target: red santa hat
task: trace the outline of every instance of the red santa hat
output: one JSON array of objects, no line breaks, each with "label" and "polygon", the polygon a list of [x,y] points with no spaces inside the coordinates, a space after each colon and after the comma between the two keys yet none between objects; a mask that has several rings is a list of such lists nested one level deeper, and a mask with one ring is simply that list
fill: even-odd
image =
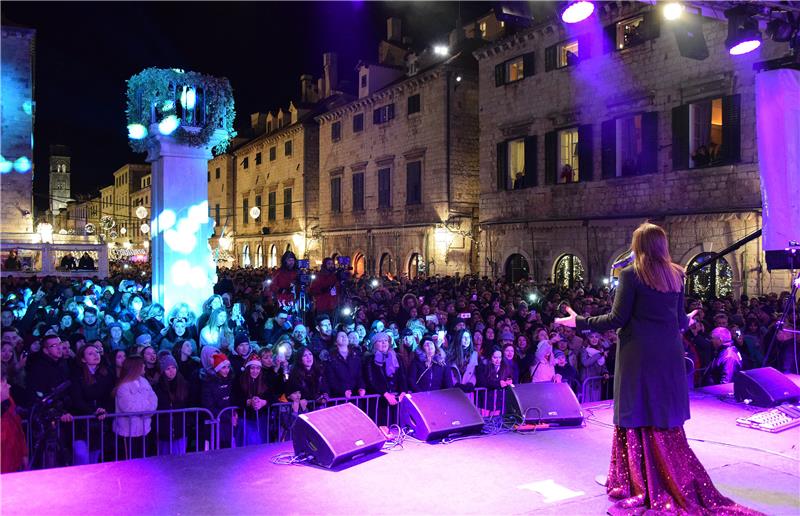
[{"label": "red santa hat", "polygon": [[223,353],[215,353],[212,358],[213,367],[216,372],[218,372],[226,365],[230,366],[230,362],[227,356]]},{"label": "red santa hat", "polygon": [[262,365],[261,361],[259,357],[256,353],[251,353],[247,359],[243,369],[245,369],[250,366],[257,366],[261,367]]}]

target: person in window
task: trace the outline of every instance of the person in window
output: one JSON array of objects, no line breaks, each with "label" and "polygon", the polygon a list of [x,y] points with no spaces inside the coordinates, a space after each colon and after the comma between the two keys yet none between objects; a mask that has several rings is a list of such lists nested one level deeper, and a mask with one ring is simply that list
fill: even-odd
[{"label": "person in window", "polygon": [[[658,226],[645,222],[635,230],[632,237],[633,263],[622,269],[612,311],[606,315],[584,318],[568,307],[569,316],[555,319],[556,324],[602,332],[611,328],[621,328],[616,363],[614,397],[614,433],[608,478],[598,478],[612,498],[620,499],[609,512],[682,512],[697,514],[706,512],[747,513],[746,509],[736,505],[719,492],[688,444],[682,424],[689,418],[688,387],[680,332],[688,326],[697,312],[684,313],[684,271],[670,259],[667,233]],[[658,468],[651,464],[652,457],[658,457]]]},{"label": "person in window", "polygon": [[574,172],[572,166],[568,164],[564,164],[561,170],[560,177],[562,183],[569,183],[573,182],[574,176]]},{"label": "person in window", "polygon": [[524,179],[525,173],[524,171],[520,171],[516,173],[513,184],[513,189],[516,190],[523,189],[524,187]]},{"label": "person in window", "polygon": [[714,165],[718,163],[720,159],[720,147],[717,143],[712,141],[708,146],[708,156],[709,164]]},{"label": "person in window", "polygon": [[5,261],[4,265],[4,269],[10,271],[17,271],[21,269],[21,264],[19,260],[17,250],[12,249],[9,253]]},{"label": "person in window", "polygon": [[94,270],[95,266],[93,258],[85,251],[78,262],[78,268],[85,270]]},{"label": "person in window", "polygon": [[710,156],[708,148],[704,145],[700,145],[692,156],[694,167],[702,167],[710,165]]},{"label": "person in window", "polygon": [[72,270],[77,267],[77,263],[75,259],[71,253],[67,253],[60,261],[60,267],[64,270]]}]

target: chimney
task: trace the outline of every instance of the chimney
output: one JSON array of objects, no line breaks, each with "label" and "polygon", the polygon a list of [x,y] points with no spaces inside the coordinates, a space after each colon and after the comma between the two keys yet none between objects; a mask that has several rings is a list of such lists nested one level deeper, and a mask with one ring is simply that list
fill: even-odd
[{"label": "chimney", "polygon": [[325,85],[324,94],[325,98],[329,97],[338,86],[338,57],[336,53],[328,52],[323,54],[323,65],[324,87]]},{"label": "chimney", "polygon": [[387,20],[387,41],[397,43],[402,43],[401,19],[397,17],[388,17]]},{"label": "chimney", "polygon": [[319,77],[317,81],[317,91],[319,95],[320,100],[326,98],[325,91],[325,81],[323,77]]},{"label": "chimney", "polygon": [[304,74],[300,76],[301,88],[301,101],[305,103],[312,103],[317,101],[313,93],[313,77],[309,74]]}]

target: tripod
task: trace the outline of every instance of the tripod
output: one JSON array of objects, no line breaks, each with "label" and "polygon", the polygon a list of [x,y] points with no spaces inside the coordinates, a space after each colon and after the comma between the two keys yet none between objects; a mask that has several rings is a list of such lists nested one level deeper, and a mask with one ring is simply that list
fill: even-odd
[{"label": "tripod", "polygon": [[52,414],[40,415],[36,412],[37,407],[33,407],[31,411],[30,418],[31,423],[36,425],[37,430],[33,451],[29,465],[29,469],[33,469],[37,468],[46,469],[56,467],[63,465],[62,459],[64,449],[61,445],[60,438],[57,427],[59,419]]},{"label": "tripod", "polygon": [[[783,329],[787,318],[791,310],[793,317],[793,321],[796,321],[797,293],[800,286],[800,270],[797,274],[793,280],[790,294],[781,316],[775,324],[775,331],[770,340],[762,366],[765,367],[769,359],[774,344],[780,331],[784,331],[793,335],[794,347],[794,358],[795,372],[799,374],[798,368],[797,337],[800,333],[793,324],[793,329]],[[778,358],[780,361],[780,352]]]}]

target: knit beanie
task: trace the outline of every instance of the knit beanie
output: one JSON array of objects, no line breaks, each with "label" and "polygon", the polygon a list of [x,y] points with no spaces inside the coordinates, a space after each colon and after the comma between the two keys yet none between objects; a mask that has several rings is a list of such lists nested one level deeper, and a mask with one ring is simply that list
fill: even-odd
[{"label": "knit beanie", "polygon": [[143,346],[151,343],[152,338],[149,334],[145,333],[142,333],[136,337],[135,342],[136,346]]},{"label": "knit beanie", "polygon": [[159,370],[163,372],[169,367],[173,366],[177,368],[177,362],[170,352],[164,351],[159,354]]}]

